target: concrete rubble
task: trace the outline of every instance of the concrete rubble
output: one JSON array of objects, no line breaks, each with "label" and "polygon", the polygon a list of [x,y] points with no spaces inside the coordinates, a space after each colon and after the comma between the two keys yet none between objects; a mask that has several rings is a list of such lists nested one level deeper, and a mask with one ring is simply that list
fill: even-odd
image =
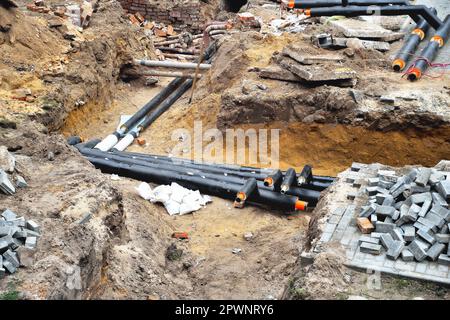
[{"label": "concrete rubble", "polygon": [[0,279],[5,276],[6,272],[11,274],[16,272],[19,267],[32,267],[34,260],[34,256],[36,249],[37,241],[40,236],[40,226],[32,220],[27,220],[23,217],[19,217],[12,211],[6,208],[0,216]]},{"label": "concrete rubble", "polygon": [[[391,170],[378,170],[377,177],[367,179],[368,186],[363,189],[368,197],[367,203],[361,207],[358,220],[358,226],[361,232],[366,234],[371,231],[370,236],[365,235],[360,238],[360,252],[380,255],[383,246],[388,258],[393,260],[400,259],[407,261],[422,261],[426,259],[448,266],[450,259],[449,241],[450,237],[450,212],[449,208],[450,198],[450,172],[429,168],[422,167],[412,169],[402,176]],[[368,226],[363,227],[359,220],[363,220]],[[355,179],[351,179],[346,182],[354,183]]]}]

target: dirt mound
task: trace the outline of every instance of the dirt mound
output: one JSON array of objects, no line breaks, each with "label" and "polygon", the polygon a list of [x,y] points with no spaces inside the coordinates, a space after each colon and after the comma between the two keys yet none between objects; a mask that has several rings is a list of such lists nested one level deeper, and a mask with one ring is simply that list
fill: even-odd
[{"label": "dirt mound", "polygon": [[[28,118],[41,122],[51,130],[61,127],[64,120],[71,111],[94,100],[98,105],[107,105],[111,102],[116,82],[119,78],[121,68],[135,57],[154,57],[154,50],[151,40],[145,36],[140,28],[130,25],[119,3],[115,1],[99,1],[97,9],[93,14],[90,27],[81,34],[69,23],[57,28],[49,28],[46,16],[31,17],[24,15],[16,10],[7,10],[0,8],[0,12],[5,18],[4,24],[10,25],[9,31],[0,33],[1,36],[10,38],[1,45],[0,58],[0,95],[4,100],[5,107],[0,112],[0,122],[5,126],[15,126]],[[31,91],[30,100],[23,101],[11,95],[11,91],[16,89]]]}]

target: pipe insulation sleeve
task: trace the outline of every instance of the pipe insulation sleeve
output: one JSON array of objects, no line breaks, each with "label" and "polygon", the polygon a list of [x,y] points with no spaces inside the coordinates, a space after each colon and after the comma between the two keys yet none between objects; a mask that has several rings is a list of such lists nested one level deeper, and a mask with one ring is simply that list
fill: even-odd
[{"label": "pipe insulation sleeve", "polygon": [[104,152],[106,152],[112,149],[117,143],[119,139],[118,139],[117,135],[113,134],[110,134],[93,148],[98,149]]}]

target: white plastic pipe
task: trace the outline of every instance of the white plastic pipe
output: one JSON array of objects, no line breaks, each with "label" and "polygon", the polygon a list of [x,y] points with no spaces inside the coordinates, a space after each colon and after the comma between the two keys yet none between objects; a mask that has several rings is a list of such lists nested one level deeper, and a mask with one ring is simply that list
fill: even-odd
[{"label": "white plastic pipe", "polygon": [[98,149],[104,152],[106,152],[113,148],[116,144],[117,144],[118,140],[117,136],[113,134],[110,134],[93,148]]},{"label": "white plastic pipe", "polygon": [[132,144],[135,138],[132,134],[126,134],[113,148],[119,151],[123,151],[127,149],[126,148]]}]

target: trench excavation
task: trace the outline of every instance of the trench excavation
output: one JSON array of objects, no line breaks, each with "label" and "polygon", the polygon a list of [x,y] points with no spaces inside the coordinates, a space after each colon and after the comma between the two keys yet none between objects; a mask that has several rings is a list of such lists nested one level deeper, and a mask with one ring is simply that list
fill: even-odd
[{"label": "trench excavation", "polygon": [[[322,234],[322,225],[339,206],[349,203],[352,187],[342,181],[366,165],[371,170],[396,170],[399,178],[407,166],[433,167],[443,159],[450,159],[450,135],[447,76],[421,77],[436,68],[449,36],[450,21],[430,7],[410,6],[403,0],[343,1],[281,1],[305,12],[279,12],[276,2],[214,0],[186,2],[178,1],[170,13],[165,6],[171,1],[100,1],[91,26],[82,32],[67,30],[53,20],[49,36],[46,24],[36,23],[46,43],[54,44],[58,36],[65,46],[46,49],[50,60],[29,68],[18,61],[0,73],[0,103],[8,102],[0,113],[0,147],[17,157],[17,170],[30,184],[24,189],[17,188],[18,198],[0,195],[1,205],[28,214],[41,224],[43,232],[37,253],[37,267],[17,273],[24,281],[25,298],[116,299],[265,299],[341,297],[341,293],[360,292],[366,275],[344,269],[341,252],[330,246],[305,273],[302,253],[315,247]],[[360,47],[317,47],[314,37],[330,31],[331,41],[343,36],[341,31],[318,20],[339,13],[347,17],[359,16],[368,5],[387,5],[380,12],[384,15],[411,14],[413,29],[400,44],[400,34],[395,32],[382,50]],[[153,188],[174,183],[212,197],[212,203],[172,215],[169,207],[143,195],[142,182]],[[8,27],[1,25],[0,46],[6,43],[8,60],[15,57],[16,34],[8,35]],[[227,131],[244,133],[229,146],[218,142],[228,141]],[[28,32],[17,33],[19,45],[25,47]],[[411,56],[424,51],[426,60],[417,60]],[[114,32],[107,36],[103,33],[111,21]],[[448,176],[449,167],[440,166],[441,177]],[[256,157],[253,147],[268,137],[267,145],[259,144]],[[344,72],[351,78],[326,77]],[[52,49],[64,57],[53,60]],[[15,90],[28,84],[31,90]],[[29,6],[38,15],[40,7]],[[299,76],[309,72],[307,81]],[[0,280],[0,292],[6,286]]]}]

